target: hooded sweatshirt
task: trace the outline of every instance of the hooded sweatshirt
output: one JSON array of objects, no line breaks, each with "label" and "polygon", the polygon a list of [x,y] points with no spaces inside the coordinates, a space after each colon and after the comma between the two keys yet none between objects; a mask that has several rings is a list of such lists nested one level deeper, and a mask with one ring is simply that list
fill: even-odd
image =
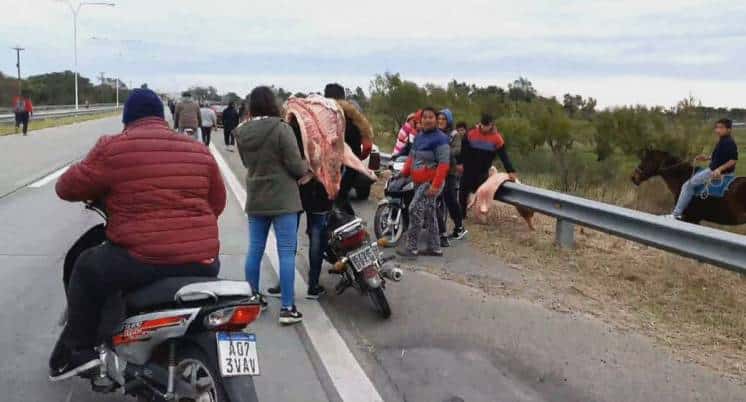
[{"label": "hooded sweatshirt", "polygon": [[411,176],[415,184],[431,183],[432,187],[439,190],[442,188],[450,166],[449,149],[448,143],[449,139],[447,135],[438,129],[428,131],[424,131],[416,136],[410,153],[401,174],[404,176]]},{"label": "hooded sweatshirt", "polygon": [[445,115],[448,123],[447,132],[445,133],[449,136],[450,156],[450,168],[448,174],[451,176],[459,176],[460,174],[458,167],[460,163],[462,136],[455,130],[453,130],[454,120],[452,111],[447,108],[440,110],[439,114]]},{"label": "hooded sweatshirt", "polygon": [[511,173],[515,171],[505,149],[505,143],[501,134],[495,129],[488,133],[483,133],[479,127],[470,130],[462,141],[461,158],[464,168],[464,176],[471,178],[486,177],[491,166],[496,156],[498,156],[507,172]]},{"label": "hooded sweatshirt", "polygon": [[246,183],[247,198],[245,208],[246,213],[250,215],[271,216],[290,213],[296,213],[302,210],[301,201],[297,181],[309,171],[308,164],[302,159],[293,130],[278,117],[254,118],[238,127],[234,132],[241,159],[247,170]]}]

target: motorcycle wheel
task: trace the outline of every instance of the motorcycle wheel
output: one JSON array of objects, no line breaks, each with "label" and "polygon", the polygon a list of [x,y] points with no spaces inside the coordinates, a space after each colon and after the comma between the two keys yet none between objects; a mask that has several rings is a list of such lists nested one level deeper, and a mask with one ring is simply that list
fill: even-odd
[{"label": "motorcycle wheel", "polygon": [[384,319],[388,319],[391,315],[391,311],[386,297],[383,289],[379,287],[374,289],[369,289],[368,294],[371,300],[375,307]]},{"label": "motorcycle wheel", "polygon": [[199,394],[198,399],[184,398],[179,398],[177,402],[231,402],[225,390],[219,370],[216,361],[210,361],[202,350],[197,347],[190,345],[184,345],[177,359],[176,375],[181,377],[192,385]]},{"label": "motorcycle wheel", "polygon": [[394,207],[388,204],[384,204],[377,207],[374,219],[374,231],[377,239],[387,238],[388,241],[391,246],[395,246],[401,238],[406,229],[403,220],[403,211],[400,211],[399,216],[399,222],[395,226],[395,228],[390,228],[388,218],[393,210]]}]

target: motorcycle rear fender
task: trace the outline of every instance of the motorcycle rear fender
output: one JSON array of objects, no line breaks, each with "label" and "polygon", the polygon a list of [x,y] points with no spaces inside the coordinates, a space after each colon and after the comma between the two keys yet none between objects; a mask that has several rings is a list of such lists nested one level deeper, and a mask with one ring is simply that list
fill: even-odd
[{"label": "motorcycle rear fender", "polygon": [[167,340],[184,336],[191,324],[200,312],[200,308],[187,308],[166,310],[133,316],[128,318],[123,322],[113,338],[114,349],[119,356],[127,361],[143,366],[150,358],[154,349]]},{"label": "motorcycle rear fender", "polygon": [[390,205],[394,206],[401,207],[402,203],[400,199],[394,198],[384,198],[383,200],[379,201],[378,206],[386,205]]}]

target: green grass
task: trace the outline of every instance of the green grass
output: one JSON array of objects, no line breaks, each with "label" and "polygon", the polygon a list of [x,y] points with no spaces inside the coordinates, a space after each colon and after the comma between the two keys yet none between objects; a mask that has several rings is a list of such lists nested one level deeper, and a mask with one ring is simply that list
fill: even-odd
[{"label": "green grass", "polygon": [[[28,131],[31,132],[42,129],[67,125],[78,123],[85,121],[98,119],[115,116],[122,112],[105,112],[87,115],[57,118],[43,119],[37,120],[32,117],[32,119],[29,124]],[[17,134],[16,131],[15,127],[13,123],[4,123],[0,125],[0,136],[11,135]],[[21,134],[20,129],[17,135]]]}]

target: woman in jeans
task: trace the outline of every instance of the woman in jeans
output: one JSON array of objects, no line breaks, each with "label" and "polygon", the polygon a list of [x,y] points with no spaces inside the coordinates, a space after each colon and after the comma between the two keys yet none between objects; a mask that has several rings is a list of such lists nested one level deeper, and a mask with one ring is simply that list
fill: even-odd
[{"label": "woman in jeans", "polygon": [[302,314],[298,312],[294,304],[295,257],[297,246],[298,214],[302,209],[297,181],[311,173],[307,164],[301,157],[293,130],[279,117],[279,111],[273,91],[266,87],[257,87],[250,93],[249,110],[249,120],[234,131],[241,159],[247,170],[246,181],[247,198],[245,208],[249,223],[249,248],[245,266],[246,278],[254,289],[259,290],[260,267],[270,228],[274,227],[279,257],[282,308],[279,320],[281,324],[292,324],[302,321]]},{"label": "woman in jeans", "polygon": [[[327,245],[327,225],[334,201],[330,199],[323,185],[317,179],[313,178],[299,187],[303,211],[306,215],[306,233],[309,239],[309,248],[308,252],[309,262],[309,269],[307,299],[316,300],[326,294],[326,290],[319,283],[320,274],[323,263],[323,255]],[[305,158],[300,128],[296,119],[291,119],[290,125],[294,131],[301,155]],[[283,287],[279,283],[266,291],[271,296],[281,296]]]}]

